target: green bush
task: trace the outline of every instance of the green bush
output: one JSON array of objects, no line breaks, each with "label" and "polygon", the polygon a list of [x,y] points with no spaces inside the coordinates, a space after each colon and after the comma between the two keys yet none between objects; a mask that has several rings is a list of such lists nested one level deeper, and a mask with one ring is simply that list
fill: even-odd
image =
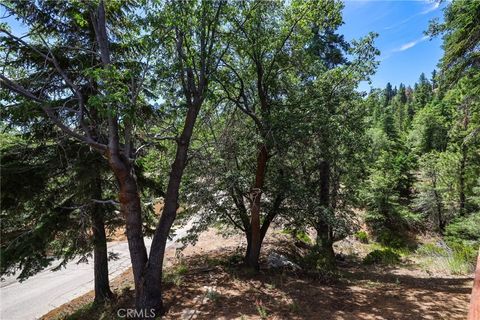
[{"label": "green bush", "polygon": [[467,274],[474,271],[475,266],[475,262],[478,248],[467,244],[461,243],[450,243],[449,245],[452,250],[452,254],[450,258],[449,256],[448,263],[449,267],[452,274]]},{"label": "green bush", "polygon": [[400,262],[400,255],[394,251],[390,248],[385,248],[387,249],[375,250],[371,252],[363,259],[363,263],[368,265],[375,264],[383,264],[388,265],[395,264]]},{"label": "green bush", "polygon": [[302,268],[308,270],[326,274],[332,272],[336,269],[334,257],[332,261],[332,258],[321,253],[316,250],[312,250],[300,258],[298,262]]},{"label": "green bush", "polygon": [[390,230],[386,229],[383,230],[379,232],[378,231],[377,240],[378,242],[387,247],[396,248],[403,248],[408,246],[406,239],[403,236],[396,233]]},{"label": "green bush", "polygon": [[449,243],[449,245],[452,250],[454,256],[457,256],[462,259],[466,261],[468,261],[475,262],[477,255],[477,250],[479,249],[473,246],[462,243]]},{"label": "green bush", "polygon": [[303,242],[308,244],[312,244],[313,243],[310,237],[305,231],[301,231],[293,229],[285,228],[287,229],[282,230],[282,233],[285,234],[292,236],[295,239]]},{"label": "green bush", "polygon": [[312,240],[311,239],[307,233],[303,231],[296,233],[296,238],[301,241],[308,244],[312,244]]},{"label": "green bush", "polygon": [[453,250],[448,259],[448,265],[451,273],[456,274],[467,274],[474,271],[476,258],[477,256],[480,243],[480,213],[475,213],[465,217],[456,219],[446,227],[445,234],[445,238],[449,247]]},{"label": "green bush", "polygon": [[445,232],[445,238],[449,243],[453,243],[466,242],[472,245],[476,245],[480,244],[480,212],[471,214],[472,215],[462,218],[458,218],[447,226]]},{"label": "green bush", "polygon": [[361,230],[355,233],[355,238],[361,242],[362,243],[368,243],[369,241],[368,235],[366,231]]}]

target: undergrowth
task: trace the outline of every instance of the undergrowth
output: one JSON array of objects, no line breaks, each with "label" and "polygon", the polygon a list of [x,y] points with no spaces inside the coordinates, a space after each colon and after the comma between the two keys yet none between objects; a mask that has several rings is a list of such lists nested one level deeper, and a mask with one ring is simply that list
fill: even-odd
[{"label": "undergrowth", "polygon": [[426,272],[442,272],[457,275],[464,275],[473,272],[478,248],[461,242],[445,243],[441,243],[427,243],[420,246],[416,251],[416,255],[420,265]]}]

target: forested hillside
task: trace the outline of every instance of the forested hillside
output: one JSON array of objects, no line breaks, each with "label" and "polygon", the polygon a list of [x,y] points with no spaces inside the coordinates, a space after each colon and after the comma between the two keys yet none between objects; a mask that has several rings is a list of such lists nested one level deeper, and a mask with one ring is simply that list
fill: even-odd
[{"label": "forested hillside", "polygon": [[[306,276],[305,281],[341,281],[345,265],[398,265],[415,259],[430,273],[443,262],[447,275],[472,275],[480,243],[480,1],[453,1],[447,4],[442,21],[431,21],[426,36],[442,38],[444,54],[435,71],[419,74],[417,83],[360,91],[359,84],[370,80],[380,62],[375,30],[365,30],[364,37],[348,42],[341,33],[343,3],[338,1],[46,1],[2,1],[6,14],[24,23],[28,30],[22,35],[5,22],[0,22],[1,184],[1,275],[27,279],[50,266],[59,270],[71,260],[94,261],[94,302],[100,306],[122,298],[122,294],[110,289],[108,243],[114,235],[125,232],[130,253],[134,294],[130,307],[151,312],[155,317],[169,311],[161,298],[171,290],[161,282],[171,274],[163,269],[167,244],[177,225],[194,222],[184,243],[193,243],[212,228],[236,241],[235,267],[245,277],[276,274],[271,267],[271,253],[291,245],[294,251],[283,262]],[[365,255],[349,256],[344,248],[364,247]],[[290,245],[269,241],[268,252],[264,243],[275,233]],[[261,318],[268,318],[267,314],[260,303],[255,306]],[[145,238],[153,239],[148,251]],[[222,251],[222,241],[214,244]]]}]

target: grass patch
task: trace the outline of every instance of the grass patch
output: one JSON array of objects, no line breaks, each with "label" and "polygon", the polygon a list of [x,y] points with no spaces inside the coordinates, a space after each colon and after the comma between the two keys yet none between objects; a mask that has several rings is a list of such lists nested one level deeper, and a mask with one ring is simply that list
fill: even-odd
[{"label": "grass patch", "polygon": [[163,282],[166,284],[172,284],[176,286],[182,285],[181,284],[183,280],[183,276],[189,271],[188,266],[183,262],[178,263],[180,264],[174,265],[176,266],[169,270],[166,270],[163,274]]},{"label": "grass patch", "polygon": [[434,243],[429,243],[421,245],[416,251],[417,259],[419,260],[419,264],[423,270],[429,273],[441,272],[450,274],[463,275],[473,272],[475,265],[476,254],[477,254],[476,248],[470,245],[459,242],[460,243],[449,243],[449,245],[445,244],[441,246]]},{"label": "grass patch", "polygon": [[399,263],[400,261],[401,255],[396,252],[390,248],[386,248],[386,249],[375,250],[371,252],[363,259],[363,263],[368,265],[377,264],[391,265]]},{"label": "grass patch", "polygon": [[292,303],[288,304],[288,308],[290,312],[297,314],[300,312],[300,307],[297,303],[293,301]]},{"label": "grass patch", "polygon": [[221,297],[221,295],[218,291],[212,290],[208,290],[206,296],[206,298],[210,301],[214,303],[218,303]]},{"label": "grass patch", "polygon": [[90,314],[95,311],[98,307],[92,302],[87,304],[86,304],[81,307],[73,312],[72,314],[68,315],[60,315],[57,319],[73,320],[77,320],[84,319],[84,317]]},{"label": "grass patch", "polygon": [[448,263],[449,267],[452,274],[467,274],[474,271],[475,265],[475,259],[477,254],[477,250],[472,246],[461,243],[450,244],[452,250],[452,254],[450,258],[449,256]]},{"label": "grass patch", "polygon": [[257,311],[261,319],[267,319],[268,317],[268,312],[263,303],[261,300],[257,300],[255,303]]},{"label": "grass patch", "polygon": [[105,302],[104,304],[100,304],[88,303],[76,310],[72,313],[68,315],[61,315],[55,319],[62,320],[77,320],[92,319],[105,320],[122,319],[117,315],[117,311],[121,308],[128,307],[125,305],[126,301],[121,301],[113,300],[109,302]]},{"label": "grass patch", "polygon": [[433,243],[427,243],[420,246],[419,247],[416,251],[416,253],[425,256],[434,256],[443,257],[448,255],[448,251],[443,247],[438,246]]}]

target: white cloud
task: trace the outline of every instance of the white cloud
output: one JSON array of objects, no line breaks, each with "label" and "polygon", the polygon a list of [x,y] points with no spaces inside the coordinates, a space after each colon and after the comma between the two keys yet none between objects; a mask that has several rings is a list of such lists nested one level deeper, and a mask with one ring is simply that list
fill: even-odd
[{"label": "white cloud", "polygon": [[425,1],[429,4],[431,4],[431,6],[423,11],[415,14],[407,18],[396,24],[394,24],[390,26],[385,27],[384,29],[387,30],[391,29],[396,28],[419,16],[428,14],[429,13],[433,11],[434,11],[440,7],[440,1],[438,0],[434,0],[436,1],[432,3],[432,1],[428,0],[429,1]]},{"label": "white cloud", "polygon": [[432,6],[431,6],[425,10],[420,13],[423,15],[424,15],[436,10],[437,9],[438,9],[440,5],[440,1],[435,1]]},{"label": "white cloud", "polygon": [[398,48],[393,50],[393,52],[399,52],[407,50],[424,41],[428,39],[428,36],[424,36],[420,38],[410,42],[408,42],[404,44]]}]

